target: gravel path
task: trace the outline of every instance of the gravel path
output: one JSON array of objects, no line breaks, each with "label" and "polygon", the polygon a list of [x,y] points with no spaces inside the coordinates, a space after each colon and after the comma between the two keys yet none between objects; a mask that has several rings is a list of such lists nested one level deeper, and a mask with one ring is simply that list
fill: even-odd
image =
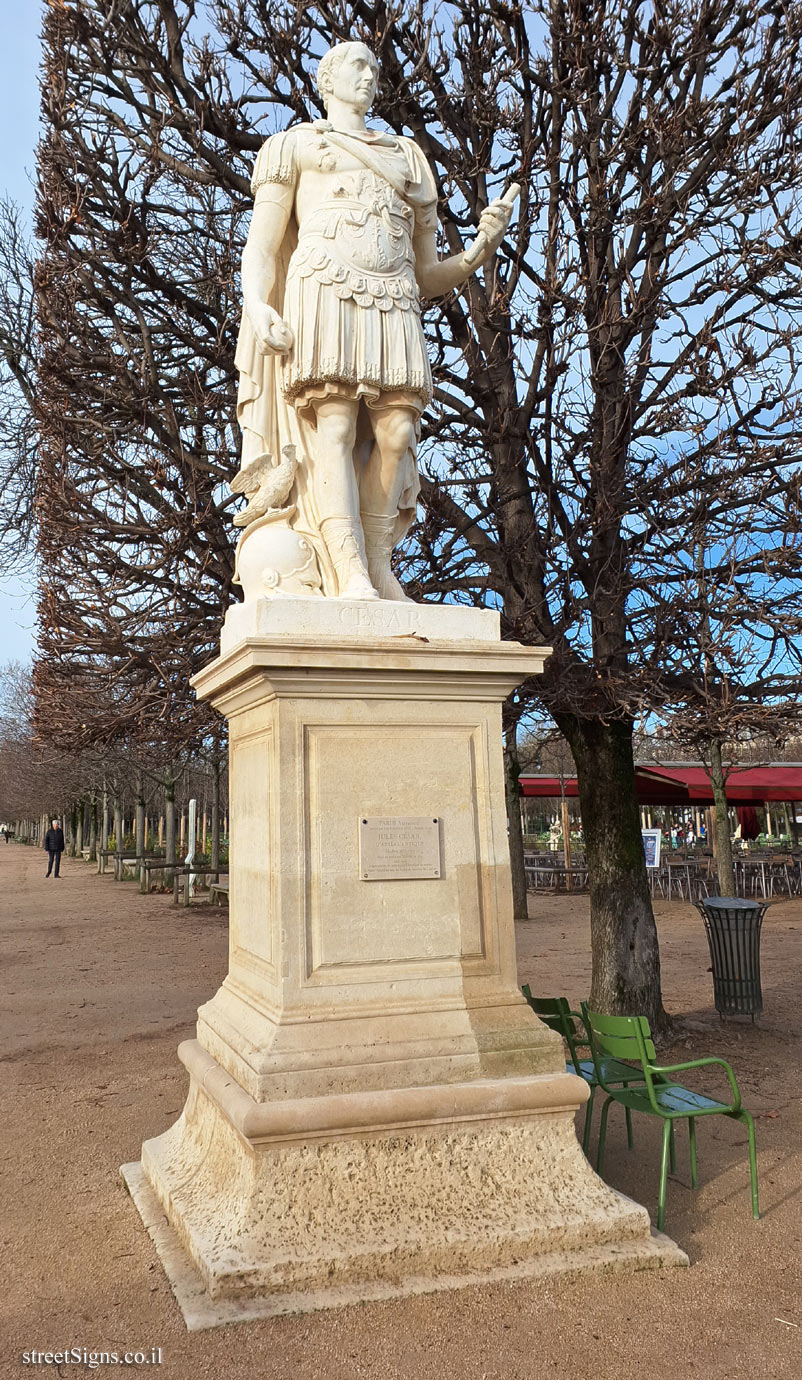
[{"label": "gravel path", "polygon": [[[171,1125],[183,1105],[186,1077],[174,1053],[179,1040],[193,1033],[195,1007],[213,993],[226,969],[226,911],[172,909],[166,896],[141,897],[134,886],[99,877],[84,863],[66,859],[61,880],[45,879],[42,852],[0,842],[0,959],[3,971],[1,1072],[4,1113],[0,1138],[4,1206],[0,1220],[4,1284],[0,1292],[0,1375],[32,1374],[22,1352],[79,1348],[98,1351],[161,1349],[162,1365],[136,1368],[177,1380],[351,1380],[533,1380],[566,1374],[573,1380],[685,1380],[797,1379],[802,1373],[802,1317],[799,1219],[802,1176],[802,901],[778,902],[763,923],[764,1015],[762,1025],[720,1024],[713,1008],[706,944],[696,910],[679,903],[657,903],[666,1005],[685,1021],[671,1052],[678,1060],[719,1052],[733,1062],[747,1106],[756,1114],[762,1217],[755,1225],[750,1217],[745,1133],[719,1117],[699,1127],[700,1191],[689,1192],[686,1136],[678,1135],[678,1175],[668,1185],[667,1230],[691,1256],[691,1270],[486,1287],[188,1334],[142,1224],[117,1175],[119,1164],[138,1158],[141,1141]],[[533,898],[533,921],[518,928],[520,978],[544,994],[562,992],[578,1002],[588,983],[587,899]],[[607,1167],[608,1179],[656,1212],[659,1128],[648,1118],[636,1119],[636,1152],[627,1153],[622,1121],[612,1114]],[[78,1376],[82,1365],[44,1366],[44,1373]]]}]

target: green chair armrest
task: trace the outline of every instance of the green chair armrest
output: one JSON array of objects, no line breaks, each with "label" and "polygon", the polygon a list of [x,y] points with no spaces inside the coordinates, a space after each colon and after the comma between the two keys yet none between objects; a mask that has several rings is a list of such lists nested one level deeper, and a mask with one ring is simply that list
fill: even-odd
[{"label": "green chair armrest", "polygon": [[713,1065],[721,1066],[727,1074],[733,1096],[731,1110],[735,1112],[741,1109],[741,1094],[734,1073],[729,1063],[722,1058],[713,1056],[691,1061],[683,1062],[667,1066],[647,1065],[651,1074],[664,1075],[692,1070]]}]

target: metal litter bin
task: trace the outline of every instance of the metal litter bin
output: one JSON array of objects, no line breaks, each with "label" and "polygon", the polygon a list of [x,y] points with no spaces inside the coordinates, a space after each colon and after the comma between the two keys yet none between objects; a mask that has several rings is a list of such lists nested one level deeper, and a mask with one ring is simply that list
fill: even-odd
[{"label": "metal litter bin", "polygon": [[749,1014],[753,1019],[763,1011],[760,971],[760,941],[763,918],[769,903],[757,903],[745,899],[725,897],[701,899],[696,905],[704,920],[711,957],[715,1006],[720,1015]]}]

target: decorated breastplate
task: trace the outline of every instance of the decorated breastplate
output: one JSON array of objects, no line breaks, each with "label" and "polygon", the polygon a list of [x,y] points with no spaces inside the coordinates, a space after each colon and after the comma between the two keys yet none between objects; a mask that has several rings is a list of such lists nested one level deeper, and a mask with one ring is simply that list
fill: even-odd
[{"label": "decorated breastplate", "polygon": [[354,298],[358,305],[388,311],[395,307],[419,310],[420,298],[415,276],[412,246],[413,212],[390,186],[370,173],[341,176],[336,180],[331,198],[306,215],[299,231],[299,242],[290,264],[290,273],[305,277],[314,276],[317,281],[332,287],[339,298]]}]

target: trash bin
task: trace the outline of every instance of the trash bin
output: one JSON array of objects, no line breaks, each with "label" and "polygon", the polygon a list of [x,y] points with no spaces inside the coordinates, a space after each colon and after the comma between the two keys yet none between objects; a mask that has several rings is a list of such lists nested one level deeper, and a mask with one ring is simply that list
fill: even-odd
[{"label": "trash bin", "polygon": [[711,957],[715,1006],[720,1015],[749,1014],[753,1018],[763,1010],[760,972],[760,941],[763,918],[769,903],[758,903],[740,898],[714,897],[701,900],[696,904],[704,920]]}]

